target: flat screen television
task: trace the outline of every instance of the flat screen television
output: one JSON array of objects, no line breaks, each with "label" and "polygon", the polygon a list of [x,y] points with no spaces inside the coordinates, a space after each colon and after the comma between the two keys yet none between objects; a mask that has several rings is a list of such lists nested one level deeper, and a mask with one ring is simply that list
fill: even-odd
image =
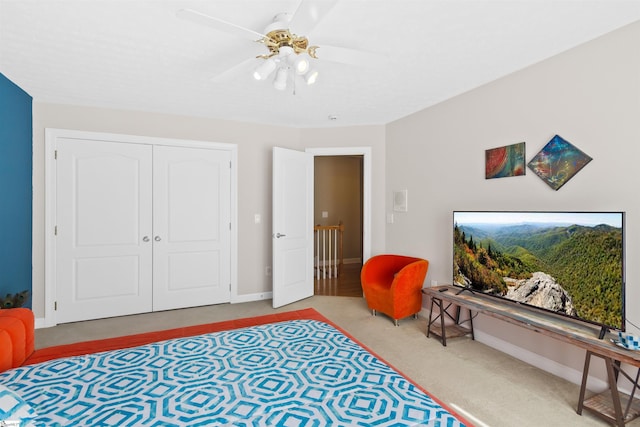
[{"label": "flat screen television", "polygon": [[625,324],[624,224],[624,212],[464,211],[453,211],[453,283],[466,289],[501,298],[552,312],[599,326],[601,339],[609,329],[624,330]]}]

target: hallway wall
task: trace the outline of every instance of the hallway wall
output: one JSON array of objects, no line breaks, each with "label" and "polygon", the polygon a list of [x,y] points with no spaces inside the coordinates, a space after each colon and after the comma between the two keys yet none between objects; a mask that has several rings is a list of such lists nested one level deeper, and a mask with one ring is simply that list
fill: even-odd
[{"label": "hallway wall", "polygon": [[[343,256],[345,260],[361,260],[362,252],[362,156],[316,156],[314,171],[314,224],[325,225],[336,225],[341,221],[345,228],[343,240]],[[323,211],[328,213],[327,219],[322,217]]]}]

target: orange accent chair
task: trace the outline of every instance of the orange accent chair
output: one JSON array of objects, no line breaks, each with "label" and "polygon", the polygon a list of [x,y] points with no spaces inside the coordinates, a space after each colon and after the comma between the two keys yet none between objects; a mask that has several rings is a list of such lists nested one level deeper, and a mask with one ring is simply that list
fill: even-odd
[{"label": "orange accent chair", "polygon": [[365,263],[361,271],[361,283],[366,301],[374,316],[377,311],[384,313],[394,320],[394,324],[398,327],[398,320],[412,315],[416,318],[422,307],[422,289],[429,265],[429,261],[419,258],[386,254],[372,257]]},{"label": "orange accent chair", "polygon": [[35,322],[33,313],[29,308],[21,308],[0,309],[0,372],[13,368],[21,366],[24,362],[34,351],[34,324]]}]

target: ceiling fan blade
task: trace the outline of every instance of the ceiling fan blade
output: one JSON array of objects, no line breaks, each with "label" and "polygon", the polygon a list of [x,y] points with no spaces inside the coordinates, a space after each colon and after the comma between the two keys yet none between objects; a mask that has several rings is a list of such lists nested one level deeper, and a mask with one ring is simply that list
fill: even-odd
[{"label": "ceiling fan blade", "polygon": [[324,18],[336,4],[338,0],[302,0],[294,13],[289,24],[290,28],[299,35],[308,35]]},{"label": "ceiling fan blade", "polygon": [[323,61],[328,61],[359,66],[370,66],[383,63],[387,59],[386,55],[382,54],[334,46],[321,45],[317,48],[316,53],[318,60]]},{"label": "ceiling fan blade", "polygon": [[265,35],[244,27],[205,14],[192,9],[181,9],[175,14],[180,18],[188,20],[221,31],[240,37],[254,41],[260,40],[265,37]]},{"label": "ceiling fan blade", "polygon": [[240,75],[240,77],[244,71],[247,76],[251,76],[251,66],[259,60],[253,57],[244,60],[228,68],[224,71],[212,77],[211,80],[214,83],[222,83],[230,81],[231,79]]}]

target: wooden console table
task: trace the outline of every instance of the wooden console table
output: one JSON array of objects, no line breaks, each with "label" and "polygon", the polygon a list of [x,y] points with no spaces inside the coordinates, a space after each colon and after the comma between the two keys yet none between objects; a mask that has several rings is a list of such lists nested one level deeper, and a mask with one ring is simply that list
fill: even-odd
[{"label": "wooden console table", "polygon": [[[469,308],[469,327],[462,327],[460,317],[462,306],[458,304],[444,300],[438,296],[432,295],[431,302],[430,313],[427,328],[427,339],[432,333],[439,338],[443,346],[446,346],[447,337],[452,338],[464,336],[470,334],[472,339],[474,339],[473,322],[473,316]],[[432,329],[432,326],[440,319],[440,329]],[[446,317],[453,321],[453,325],[445,323]],[[437,316],[434,311],[434,306],[438,308]],[[449,312],[450,308],[454,310],[454,313]]]},{"label": "wooden console table", "polygon": [[[577,411],[581,415],[584,408],[620,427],[640,416],[640,400],[634,397],[640,374],[640,351],[631,351],[617,346],[611,342],[612,334],[608,334],[603,340],[598,338],[599,329],[587,324],[562,316],[484,295],[457,287],[447,285],[435,287],[424,288],[422,292],[432,298],[431,309],[435,304],[440,310],[441,328],[440,332],[443,345],[446,345],[446,332],[444,322],[444,313],[451,307],[455,307],[458,315],[461,308],[474,312],[489,316],[543,334],[586,350],[585,362]],[[603,359],[606,365],[610,397],[607,392],[585,399],[586,386],[592,355]],[[620,373],[633,384],[631,396],[618,392],[617,381]],[[622,362],[639,369],[634,378],[621,369]],[[431,331],[433,322],[430,315],[427,331],[427,336],[431,333],[438,335],[435,330]],[[460,317],[449,316],[457,324]]]}]

